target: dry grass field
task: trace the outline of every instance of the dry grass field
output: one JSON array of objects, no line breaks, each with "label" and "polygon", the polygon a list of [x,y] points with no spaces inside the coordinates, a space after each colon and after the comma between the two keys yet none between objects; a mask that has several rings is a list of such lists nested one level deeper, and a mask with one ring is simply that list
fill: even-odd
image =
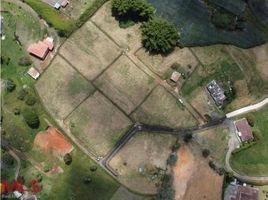
[{"label": "dry grass field", "polygon": [[104,156],[113,146],[119,138],[121,136],[125,133],[131,124],[132,124],[130,120],[120,111],[107,99],[103,95],[98,92],[96,92],[91,96],[78,107],[66,120],[73,134],[80,139],[85,146],[100,156]]},{"label": "dry grass field", "polygon": [[116,192],[111,199],[112,200],[151,200],[151,198],[149,197],[141,196],[136,194],[129,191],[125,188],[122,185]]},{"label": "dry grass field", "polygon": [[198,200],[202,199],[211,200],[221,200],[222,185],[223,181],[223,176],[220,176],[213,171],[212,170],[204,159],[192,152],[188,146],[181,146],[178,152],[178,159],[173,171],[174,182],[173,182],[175,190],[175,200]]},{"label": "dry grass field", "polygon": [[128,114],[139,105],[148,94],[153,88],[156,84],[153,78],[150,77],[141,70],[134,64],[125,56],[122,56],[107,70],[94,82],[96,86],[110,98],[114,102],[120,107]]},{"label": "dry grass field", "polygon": [[220,116],[221,113],[220,112],[216,107],[214,103],[209,96],[205,88],[201,87],[197,87],[191,94],[189,97],[187,97],[188,102],[202,115],[205,117],[206,114],[210,116]]},{"label": "dry grass field", "polygon": [[41,77],[36,84],[36,88],[43,102],[50,113],[58,120],[64,119],[69,113],[73,111],[73,109],[77,106],[95,90],[91,83],[90,83],[85,79],[78,73],[63,59],[58,55],[53,61],[49,68],[45,72]]},{"label": "dry grass field", "polygon": [[203,149],[208,149],[210,152],[210,158],[218,164],[219,166],[224,167],[224,162],[225,158],[228,148],[229,133],[229,129],[227,127],[221,126],[217,126],[217,127],[199,132],[194,135],[195,140],[198,142]]},{"label": "dry grass field", "polygon": [[264,79],[268,80],[268,43],[266,43],[266,44],[252,48],[244,50],[244,52],[254,60],[256,64],[257,69],[262,77]]},{"label": "dry grass field", "polygon": [[118,23],[112,15],[111,10],[111,4],[112,3],[108,2],[100,9],[98,11],[91,19],[98,27],[104,31],[121,47],[125,49],[128,48],[129,51],[134,52],[139,48],[142,46],[141,41],[140,31],[139,28],[139,24],[137,24],[128,28],[124,29],[125,28],[120,28]]},{"label": "dry grass field", "polygon": [[168,73],[171,69],[170,67],[175,63],[179,64],[185,72],[191,74],[192,72],[198,64],[197,60],[188,48],[182,48],[184,49],[177,48],[170,54],[166,56],[160,55],[151,55],[142,48],[136,54],[137,57],[148,67],[153,71],[163,78],[165,78],[166,73]]},{"label": "dry grass field", "polygon": [[145,101],[131,116],[134,120],[145,123],[152,124],[167,126],[176,127],[191,127],[197,125],[197,122],[187,110],[182,107],[176,98],[169,93],[162,87],[158,85],[150,95]]},{"label": "dry grass field", "polygon": [[174,136],[157,133],[148,133],[142,132],[136,134],[112,159],[109,164],[119,173],[119,181],[135,192],[147,194],[154,194],[158,191],[156,186],[159,182],[161,178],[161,173],[158,169],[166,170],[166,162],[171,152],[171,146],[175,143],[176,139]]},{"label": "dry grass field", "polygon": [[120,51],[118,47],[103,33],[91,22],[89,21],[75,32],[64,44],[60,50],[60,54],[64,57],[79,71],[88,79],[91,80],[95,78],[98,75],[110,64],[120,55]]}]

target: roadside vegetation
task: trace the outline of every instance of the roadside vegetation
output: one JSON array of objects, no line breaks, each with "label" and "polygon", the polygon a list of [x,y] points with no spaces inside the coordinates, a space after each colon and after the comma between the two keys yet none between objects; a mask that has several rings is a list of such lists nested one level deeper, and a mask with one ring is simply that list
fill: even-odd
[{"label": "roadside vegetation", "polygon": [[256,141],[252,143],[254,145],[246,145],[247,149],[242,147],[242,150],[234,152],[232,156],[230,161],[232,166],[234,170],[242,174],[256,176],[264,176],[268,175],[268,146],[268,107],[266,107],[261,110],[253,113],[248,114],[245,116],[250,122],[254,136]]}]

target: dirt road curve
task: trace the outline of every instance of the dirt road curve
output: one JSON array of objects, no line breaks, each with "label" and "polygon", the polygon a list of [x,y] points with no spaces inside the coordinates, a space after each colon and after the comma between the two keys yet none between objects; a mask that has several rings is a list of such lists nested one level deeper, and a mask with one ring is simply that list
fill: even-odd
[{"label": "dirt road curve", "polygon": [[226,114],[226,118],[229,118],[244,114],[246,114],[246,113],[258,110],[267,105],[268,105],[268,98],[267,98],[262,101],[253,105],[247,106],[243,108],[237,110]]},{"label": "dirt road curve", "polygon": [[16,160],[17,164],[17,166],[14,179],[17,180],[19,173],[21,165],[20,158],[11,150],[9,150],[8,153]]}]

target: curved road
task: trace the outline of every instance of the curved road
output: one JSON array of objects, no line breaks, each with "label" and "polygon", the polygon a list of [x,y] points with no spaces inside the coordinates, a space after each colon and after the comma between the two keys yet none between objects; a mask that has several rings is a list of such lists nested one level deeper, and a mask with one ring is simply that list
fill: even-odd
[{"label": "curved road", "polygon": [[244,114],[254,111],[258,110],[267,105],[268,105],[268,98],[265,98],[264,100],[258,103],[248,106],[242,108],[226,114],[226,117],[229,118]]}]

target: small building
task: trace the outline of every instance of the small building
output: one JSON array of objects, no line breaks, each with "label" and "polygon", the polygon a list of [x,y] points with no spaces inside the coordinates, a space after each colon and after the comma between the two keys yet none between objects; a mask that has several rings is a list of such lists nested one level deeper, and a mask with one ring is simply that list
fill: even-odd
[{"label": "small building", "polygon": [[19,199],[24,195],[18,191],[14,191],[13,193],[15,197],[15,198]]},{"label": "small building", "polygon": [[179,73],[180,72],[174,71],[171,76],[170,80],[176,83],[178,82],[181,76],[181,74]]},{"label": "small building", "polygon": [[39,79],[37,78],[41,75],[40,74],[39,72],[36,68],[32,67],[28,70],[27,74],[31,76],[32,78],[36,80],[37,79]]},{"label": "small building", "polygon": [[234,184],[235,185],[229,185],[226,190],[224,197],[224,200],[259,200],[259,191],[258,189],[254,187],[238,185]]},{"label": "small building", "polygon": [[60,9],[61,5],[61,4],[57,2],[54,4],[54,8],[58,10]]},{"label": "small building", "polygon": [[216,105],[221,106],[222,106],[224,102],[226,99],[226,97],[224,93],[224,89],[218,84],[216,80],[212,80],[211,82],[207,84],[207,89],[214,101],[215,101]]},{"label": "small building", "polygon": [[30,54],[35,56],[43,60],[44,60],[48,53],[53,50],[54,46],[53,42],[53,38],[49,37],[48,37],[43,40],[44,41],[40,41],[37,43],[31,44],[28,48],[27,50]]},{"label": "small building", "polygon": [[61,7],[65,8],[69,3],[69,1],[67,0],[65,0],[61,2]]},{"label": "small building", "polygon": [[254,137],[252,133],[251,127],[250,127],[246,118],[245,118],[235,121],[235,125],[237,134],[239,137],[241,141],[242,142],[246,142],[251,141],[255,138]]}]

